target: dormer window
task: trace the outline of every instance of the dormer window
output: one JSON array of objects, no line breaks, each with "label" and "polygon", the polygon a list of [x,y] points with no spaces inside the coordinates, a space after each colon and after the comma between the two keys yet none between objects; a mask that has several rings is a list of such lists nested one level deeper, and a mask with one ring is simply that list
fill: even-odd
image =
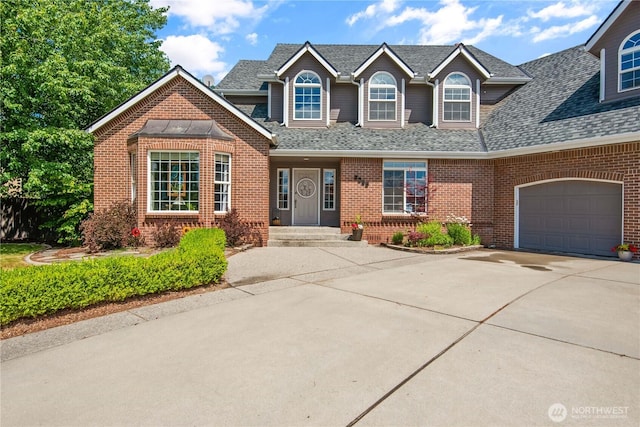
[{"label": "dormer window", "polygon": [[640,31],[636,31],[622,43],[619,54],[619,90],[622,91],[630,90],[640,88]]},{"label": "dormer window", "polygon": [[294,119],[303,120],[321,120],[321,81],[317,74],[309,71],[302,71],[296,78],[294,82],[295,103],[294,108]]},{"label": "dormer window", "polygon": [[369,121],[396,121],[396,97],[397,87],[395,79],[389,74],[385,72],[378,72],[371,77],[369,84]]},{"label": "dormer window", "polygon": [[471,84],[468,77],[461,73],[452,73],[444,80],[444,96],[443,121],[467,122],[471,121]]}]

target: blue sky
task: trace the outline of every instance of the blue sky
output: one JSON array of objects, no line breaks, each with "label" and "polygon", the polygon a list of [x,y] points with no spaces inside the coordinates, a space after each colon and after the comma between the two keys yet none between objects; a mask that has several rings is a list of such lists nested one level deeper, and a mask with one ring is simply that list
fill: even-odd
[{"label": "blue sky", "polygon": [[349,44],[454,44],[458,42],[474,45],[512,64],[517,65],[580,44],[584,44],[617,4],[619,0],[546,0],[524,1],[498,0],[426,0],[414,1],[388,0],[371,1],[361,0],[149,0],[153,7],[170,6],[167,26],[157,34],[164,42],[162,47],[174,65],[179,64],[198,77],[211,73],[217,82],[228,72],[239,59],[266,59],[276,43]]}]

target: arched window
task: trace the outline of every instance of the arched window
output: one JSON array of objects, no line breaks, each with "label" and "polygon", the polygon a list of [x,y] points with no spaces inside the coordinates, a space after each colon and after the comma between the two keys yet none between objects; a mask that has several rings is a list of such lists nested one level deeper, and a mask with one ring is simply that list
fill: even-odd
[{"label": "arched window", "polygon": [[308,71],[302,71],[296,78],[294,82],[295,103],[294,114],[294,119],[311,120],[321,120],[321,80],[315,73]]},{"label": "arched window", "polygon": [[622,91],[638,88],[640,88],[640,31],[636,31],[622,43],[619,53],[619,90]]},{"label": "arched window", "polygon": [[452,73],[444,80],[444,100],[443,117],[444,121],[471,121],[471,82],[463,73]]},{"label": "arched window", "polygon": [[390,74],[383,72],[378,72],[371,77],[369,84],[369,121],[392,121],[396,120],[396,81]]}]

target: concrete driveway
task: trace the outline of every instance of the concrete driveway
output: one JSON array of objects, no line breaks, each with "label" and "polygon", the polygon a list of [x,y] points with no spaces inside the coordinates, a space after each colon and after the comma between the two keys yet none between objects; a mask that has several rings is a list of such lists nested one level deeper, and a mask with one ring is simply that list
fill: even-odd
[{"label": "concrete driveway", "polygon": [[1,426],[59,425],[72,426],[98,425],[369,426],[440,425],[444,426],[523,425],[640,425],[640,264],[488,250],[452,255],[419,255],[375,247],[358,248],[262,248],[231,256],[228,278],[235,288],[147,307],[2,342]]}]

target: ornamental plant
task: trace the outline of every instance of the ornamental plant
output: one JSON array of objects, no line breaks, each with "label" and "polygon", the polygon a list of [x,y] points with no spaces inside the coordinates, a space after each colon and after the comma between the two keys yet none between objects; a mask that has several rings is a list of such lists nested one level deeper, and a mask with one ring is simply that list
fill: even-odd
[{"label": "ornamental plant", "polygon": [[632,244],[627,243],[623,243],[615,246],[611,249],[612,252],[616,252],[627,251],[634,253],[638,252],[638,247]]},{"label": "ornamental plant", "polygon": [[356,214],[355,220],[351,225],[353,230],[358,229],[363,229],[364,227],[364,225],[360,214],[358,214],[357,216]]}]

